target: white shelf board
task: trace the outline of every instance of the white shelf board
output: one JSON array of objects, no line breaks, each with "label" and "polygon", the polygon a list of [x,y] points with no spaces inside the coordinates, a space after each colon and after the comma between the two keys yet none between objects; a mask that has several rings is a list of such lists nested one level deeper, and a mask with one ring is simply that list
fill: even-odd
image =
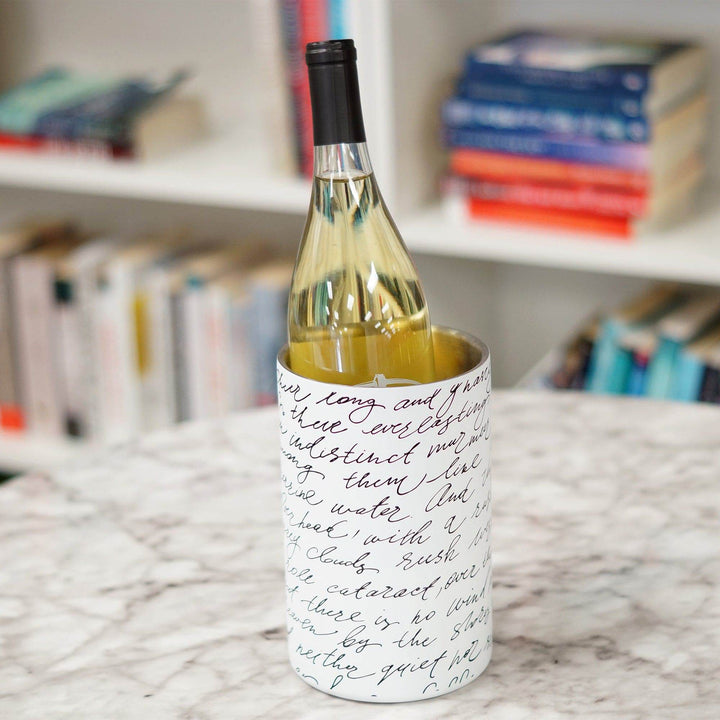
[{"label": "white shelf board", "polygon": [[217,135],[160,159],[149,161],[87,159],[56,155],[41,155],[18,151],[4,151],[0,153],[0,185],[63,192],[180,203],[226,208],[251,209],[300,214],[307,213],[311,185],[307,179],[276,174],[269,170],[257,144],[251,143],[238,132],[217,133]]},{"label": "white shelf board", "polygon": [[87,442],[66,438],[52,438],[2,432],[0,436],[0,470],[7,472],[25,472],[34,470],[45,471],[52,471],[60,465],[77,460],[89,455],[95,447]]},{"label": "white shelf board", "polygon": [[399,227],[409,248],[416,252],[516,264],[556,268],[626,276],[663,279],[720,286],[720,190],[714,185],[704,195],[695,214],[677,226],[628,242],[618,240],[544,229],[531,229],[525,226],[486,221],[464,221],[451,219],[440,205],[399,221]]}]

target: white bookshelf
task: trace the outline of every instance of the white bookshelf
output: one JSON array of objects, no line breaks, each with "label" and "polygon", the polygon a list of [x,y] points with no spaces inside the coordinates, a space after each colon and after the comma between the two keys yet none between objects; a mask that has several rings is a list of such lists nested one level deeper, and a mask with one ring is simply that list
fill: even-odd
[{"label": "white bookshelf", "polygon": [[218,133],[186,149],[160,159],[143,162],[128,160],[113,161],[76,158],[59,155],[41,155],[18,151],[0,152],[0,185],[46,191],[56,191],[130,199],[138,199],[207,206],[213,208],[245,209],[298,214],[307,212],[310,190],[310,181],[295,176],[278,174],[263,165],[263,158],[251,155],[242,138],[241,132]]},{"label": "white bookshelf", "polygon": [[412,250],[429,254],[512,264],[640,278],[655,279],[720,286],[720,185],[709,186],[698,204],[697,212],[673,227],[653,231],[636,239],[624,240],[554,230],[530,229],[525,226],[498,222],[452,219],[441,205],[417,213],[402,225],[405,240]]},{"label": "white bookshelf", "polygon": [[[720,3],[697,0],[509,0],[502,2],[455,0],[348,0],[350,24],[358,47],[361,88],[370,151],[383,193],[406,241],[418,260],[435,323],[456,325],[480,336],[492,347],[494,377],[499,386],[513,384],[594,309],[614,306],[622,296],[657,278],[720,286],[720,185],[713,185],[700,212],[678,227],[629,244],[486,222],[450,222],[438,204],[436,188],[445,158],[439,140],[439,106],[459,70],[466,47],[511,26],[536,24],[700,38],[710,47],[712,67],[720,67]],[[0,155],[0,220],[30,212],[69,212],[96,228],[140,230],[155,213],[158,224],[190,223],[194,230],[248,238],[279,237],[288,247],[297,244],[309,199],[309,184],[273,163],[276,119],[261,116],[265,81],[252,15],[265,0],[152,0],[127,0],[121,4],[88,0],[0,0],[0,81],[18,79],[55,63],[107,73],[160,71],[189,66],[194,70],[191,89],[206,98],[213,133],[206,141],[164,159],[143,164],[91,162],[55,157]],[[0,437],[0,468],[50,467],[87,449],[79,443]],[[710,175],[720,176],[720,72],[716,72],[709,85],[713,111],[706,158]]]}]

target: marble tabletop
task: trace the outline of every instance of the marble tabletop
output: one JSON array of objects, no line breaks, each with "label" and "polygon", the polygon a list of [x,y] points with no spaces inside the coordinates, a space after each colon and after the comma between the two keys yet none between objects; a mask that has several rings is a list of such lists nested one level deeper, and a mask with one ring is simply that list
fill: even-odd
[{"label": "marble tabletop", "polygon": [[99,454],[93,461],[45,475],[28,475],[0,486],[0,717],[16,720],[93,719],[209,720],[232,718],[273,720],[450,719],[535,720],[608,718],[717,720],[720,715],[720,409],[568,394],[500,392],[493,398],[493,473],[494,655],[487,672],[467,687],[439,698],[401,705],[369,705],[328,697],[299,681],[287,662],[284,623],[283,551],[276,409],[255,411],[224,422],[187,425]]}]

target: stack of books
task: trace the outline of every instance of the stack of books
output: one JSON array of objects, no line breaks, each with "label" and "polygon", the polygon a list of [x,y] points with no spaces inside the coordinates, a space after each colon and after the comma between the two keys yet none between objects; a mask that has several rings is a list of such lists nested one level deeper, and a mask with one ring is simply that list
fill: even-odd
[{"label": "stack of books", "polygon": [[703,175],[702,147],[707,134],[706,52],[695,43],[591,38],[570,34],[523,30],[477,46],[468,55],[455,95],[444,104],[442,114],[444,140],[450,151],[449,174],[443,185],[449,212],[465,217],[495,219],[589,232],[623,238],[633,237],[652,227],[661,227],[685,214]]},{"label": "stack of books", "polygon": [[349,37],[348,13],[348,0],[280,0],[282,33],[284,48],[284,62],[287,85],[289,91],[291,114],[291,125],[293,129],[295,161],[297,172],[311,178],[313,169],[313,141],[312,118],[308,78],[305,60],[305,50],[307,43],[332,39],[341,39]]},{"label": "stack of books", "polygon": [[183,72],[174,73],[166,82],[158,84],[142,78],[113,78],[88,76],[60,68],[53,68],[0,93],[0,150],[71,154],[85,157],[146,159],[156,157],[190,143],[203,135],[206,129],[206,119],[202,103],[197,97],[179,96],[176,91],[187,75]]},{"label": "stack of books", "polygon": [[720,292],[694,290],[670,284],[656,286],[606,316],[592,320],[575,335],[540,384],[556,389],[584,389],[596,393],[637,395],[666,400],[720,402]]},{"label": "stack of books", "polygon": [[67,435],[116,442],[184,420],[213,417],[275,400],[275,359],[286,338],[286,312],[292,261],[260,250],[250,240],[230,246],[196,243],[174,234],[133,239],[87,236],[71,223],[25,224],[0,234],[0,424],[3,429],[52,436]]}]

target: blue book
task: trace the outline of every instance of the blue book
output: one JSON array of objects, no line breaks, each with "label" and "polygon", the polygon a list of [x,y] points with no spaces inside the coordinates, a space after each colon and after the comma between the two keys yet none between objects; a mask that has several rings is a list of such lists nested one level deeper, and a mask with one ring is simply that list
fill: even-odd
[{"label": "blue book", "polygon": [[638,396],[645,396],[648,360],[647,355],[635,351],[633,355],[632,363],[629,374],[626,391],[627,395]]},{"label": "blue book", "polygon": [[597,112],[580,108],[565,108],[509,103],[502,103],[453,97],[444,104],[442,110],[442,119],[446,127],[473,130],[494,130],[520,132],[530,134],[564,135],[614,141],[624,141],[638,143],[649,142],[651,125],[645,117],[631,118],[619,113]]},{"label": "blue book", "polygon": [[580,110],[589,110],[594,112],[615,113],[631,118],[646,118],[651,116],[651,109],[645,98],[629,93],[599,93],[591,91],[572,91],[529,86],[504,84],[478,80],[462,77],[457,84],[457,94],[467,99],[510,103],[534,106]]},{"label": "blue book", "polygon": [[650,149],[647,145],[634,143],[608,143],[597,140],[530,135],[525,133],[488,130],[470,130],[448,127],[444,128],[444,138],[447,145],[454,148],[460,147],[480,149],[497,152],[555,159],[565,161],[616,167],[636,171],[646,171],[650,165]]},{"label": "blue book", "polygon": [[184,71],[177,71],[165,82],[156,86],[142,79],[121,81],[107,90],[75,104],[55,109],[41,115],[35,122],[34,134],[47,137],[66,139],[88,139],[121,142],[129,140],[133,121],[141,112],[178,87],[187,77],[188,73]]},{"label": "blue book", "polygon": [[520,30],[475,47],[466,57],[465,74],[469,80],[492,83],[595,93],[623,93],[642,97],[646,95],[675,95],[690,75],[697,74],[704,69],[705,55],[697,45],[691,43],[660,40],[652,41],[629,40],[615,37],[597,37],[576,33],[562,33],[533,30]]}]

